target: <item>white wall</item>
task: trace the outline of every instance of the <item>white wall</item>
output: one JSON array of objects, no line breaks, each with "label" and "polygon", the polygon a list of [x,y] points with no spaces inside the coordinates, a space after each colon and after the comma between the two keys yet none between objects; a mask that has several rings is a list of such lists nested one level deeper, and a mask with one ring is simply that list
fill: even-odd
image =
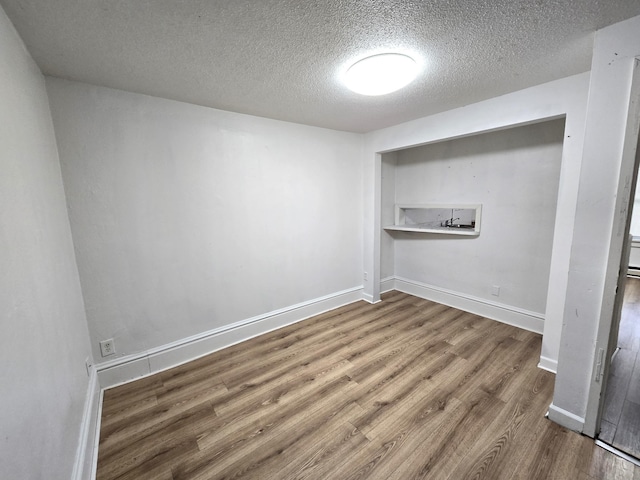
[{"label": "white wall", "polygon": [[632,219],[631,224],[630,233],[635,237],[640,237],[640,191],[636,191],[634,202]]},{"label": "white wall", "polygon": [[523,90],[475,104],[370,133],[365,136],[365,217],[364,268],[370,272],[369,281],[365,283],[365,293],[375,300],[379,295],[381,255],[381,152],[385,152],[488,132],[565,116],[566,118],[551,261],[548,293],[546,302],[541,364],[545,368],[555,371],[560,345],[560,336],[563,320],[571,246],[573,241],[573,229],[584,138],[584,126],[589,78],[589,74],[585,73]]},{"label": "white wall", "polygon": [[[402,204],[482,204],[481,234],[477,237],[393,232],[382,235],[395,237],[395,276],[452,291],[463,296],[478,298],[544,315],[546,304],[562,150],[564,120],[555,120],[532,125],[489,133],[398,151],[395,172],[395,202]],[[499,297],[492,294],[493,285],[500,287]]]},{"label": "white wall", "polygon": [[[627,216],[627,202],[631,193],[635,152],[623,158],[623,147],[626,140],[635,151],[640,119],[639,98],[630,103],[631,81],[635,66],[635,57],[640,56],[640,16],[603,29],[596,34],[590,84],[583,161],[575,225],[574,242],[571,250],[569,278],[563,322],[561,348],[553,404],[550,413],[552,418],[572,428],[582,429],[582,425],[586,420],[585,433],[593,434],[600,393],[594,381],[595,348],[606,348],[606,338],[598,334],[601,325],[610,324],[613,308],[619,266]],[[629,135],[624,138],[628,119],[633,127]],[[587,413],[587,402],[591,405]]]},{"label": "white wall", "polygon": [[[381,170],[381,225],[390,225],[394,224],[395,218],[396,189],[396,167],[398,159],[398,152],[389,152],[382,155]],[[396,273],[395,268],[395,244],[394,237],[390,234],[384,232],[381,237],[381,262],[380,266],[381,272],[380,276],[383,280],[390,277],[394,277]]]},{"label": "white wall", "polygon": [[[633,206],[632,217],[630,227],[630,233],[633,237],[640,238],[640,189],[637,189],[636,192]],[[640,268],[640,242],[634,241],[631,246],[629,261],[629,267]]]},{"label": "white wall", "polygon": [[0,477],[8,479],[68,479],[72,477],[88,383],[84,360],[90,354],[87,328],[68,220],[52,122],[43,78],[5,14],[0,8],[0,203],[0,322],[2,326],[0,345],[0,405]]},{"label": "white wall", "polygon": [[54,119],[71,222],[94,354],[99,359],[98,341],[113,337],[118,355],[130,355],[261,314],[362,285],[362,136],[230,113],[157,98],[49,78],[47,84]]}]

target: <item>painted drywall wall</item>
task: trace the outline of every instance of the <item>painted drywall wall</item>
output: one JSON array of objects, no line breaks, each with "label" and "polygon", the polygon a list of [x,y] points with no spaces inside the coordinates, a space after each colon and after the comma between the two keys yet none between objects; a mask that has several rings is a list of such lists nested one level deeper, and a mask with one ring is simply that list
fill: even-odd
[{"label": "painted drywall wall", "polygon": [[[636,192],[634,200],[630,228],[630,233],[635,239],[640,238],[640,189],[636,189]],[[638,268],[640,267],[640,242],[634,241],[631,246],[629,261],[629,267]]]},{"label": "painted drywall wall", "polygon": [[[381,225],[390,225],[394,224],[395,216],[396,190],[396,168],[398,157],[397,152],[389,152],[382,155],[381,168]],[[395,244],[394,237],[390,234],[383,234],[381,238],[381,260],[380,264],[381,274],[381,279],[384,279],[395,276]]]},{"label": "painted drywall wall", "polygon": [[[398,151],[395,172],[395,202],[401,204],[482,204],[481,234],[477,237],[399,232],[385,233],[395,239],[395,276],[452,291],[463,296],[469,296],[541,314],[545,312],[562,151],[564,120],[546,122]],[[493,286],[499,286],[499,296],[493,295]]]},{"label": "painted drywall wall", "polygon": [[632,242],[630,250],[629,267],[636,269],[640,268],[640,242]]},{"label": "painted drywall wall", "polygon": [[278,309],[362,285],[362,136],[232,113],[146,96],[50,78],[46,79],[55,124],[70,217],[94,354],[99,358],[98,341],[113,337],[118,355],[130,355]]},{"label": "painted drywall wall", "polygon": [[475,104],[370,133],[365,136],[365,168],[363,173],[365,182],[364,269],[373,272],[364,286],[366,294],[376,300],[379,296],[381,241],[381,191],[380,186],[381,152],[385,152],[488,132],[560,117],[566,117],[550,272],[541,356],[541,365],[551,370],[555,369],[559,350],[569,267],[569,257],[573,240],[573,228],[583,147],[586,104],[589,82],[589,74],[585,73],[523,90]]},{"label": "painted drywall wall", "polygon": [[640,192],[636,191],[633,208],[631,224],[630,233],[635,237],[640,237]]},{"label": "painted drywall wall", "polygon": [[[608,322],[612,315],[618,271],[627,215],[627,201],[631,191],[634,157],[623,159],[623,143],[629,140],[635,150],[638,128],[633,129],[632,138],[625,138],[628,116],[632,113],[631,123],[637,127],[639,111],[637,104],[630,107],[631,81],[635,65],[635,57],[640,56],[640,17],[636,17],[596,32],[590,84],[583,158],[575,223],[574,241],[570,253],[570,264],[557,377],[551,415],[555,419],[579,430],[586,420],[585,433],[593,434],[595,414],[600,395],[593,383],[596,348],[606,348],[606,343],[599,339],[596,346],[597,334],[601,322]],[[589,392],[593,392],[588,413]]]},{"label": "painted drywall wall", "polygon": [[0,402],[2,410],[0,417],[0,477],[10,479],[68,479],[72,477],[88,383],[85,359],[90,354],[87,327],[66,208],[52,122],[43,77],[4,13],[0,8],[0,178],[0,317],[2,326],[0,356]]}]

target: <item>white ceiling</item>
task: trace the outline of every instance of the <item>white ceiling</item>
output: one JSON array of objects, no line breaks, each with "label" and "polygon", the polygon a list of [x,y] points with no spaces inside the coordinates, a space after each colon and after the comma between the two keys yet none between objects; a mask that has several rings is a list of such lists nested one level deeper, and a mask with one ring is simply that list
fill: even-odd
[{"label": "white ceiling", "polygon": [[[132,0],[0,0],[44,74],[249,114],[348,131],[365,132],[439,112],[559,78],[589,70],[594,30],[640,14],[640,0]],[[347,65],[367,54],[391,50],[409,53],[423,64],[423,72],[409,88],[381,97],[364,97],[348,91],[340,82],[340,74]]]}]

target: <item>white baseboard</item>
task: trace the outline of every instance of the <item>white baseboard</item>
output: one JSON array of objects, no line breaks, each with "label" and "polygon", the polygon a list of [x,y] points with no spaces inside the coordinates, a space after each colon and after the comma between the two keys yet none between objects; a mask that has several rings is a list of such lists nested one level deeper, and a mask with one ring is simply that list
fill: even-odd
[{"label": "white baseboard", "polygon": [[372,304],[377,303],[373,301],[373,295],[368,294],[363,292],[362,295],[362,299],[367,302]]},{"label": "white baseboard", "polygon": [[539,366],[537,367],[555,374],[557,373],[557,360],[552,359],[544,356],[540,356],[540,360],[538,365]]},{"label": "white baseboard", "polygon": [[549,419],[568,429],[581,433],[584,428],[585,419],[574,414],[568,411],[556,406],[552,403],[549,407]]},{"label": "white baseboard", "polygon": [[453,291],[403,278],[395,277],[395,288],[400,291],[439,303],[495,320],[540,334],[543,334],[544,315],[539,313],[526,310]]},{"label": "white baseboard", "polygon": [[380,293],[385,293],[391,291],[395,289],[395,277],[388,277],[380,280]]},{"label": "white baseboard", "polygon": [[[72,480],[89,480],[95,478],[103,391],[108,388],[163,371],[227,347],[359,300],[371,301],[360,286],[238,322],[134,355],[125,356],[92,367],[84,410],[80,439]],[[541,314],[496,303],[402,278],[388,277],[380,281],[380,293],[397,290],[535,332],[542,333],[544,318]],[[568,428],[581,431],[584,419],[550,405],[550,418]],[[551,367],[553,360],[540,358],[540,368],[556,372]]]},{"label": "white baseboard", "polygon": [[93,456],[91,468],[91,474],[89,478],[91,480],[95,480],[97,477],[97,466],[99,445],[102,414],[103,403],[104,397],[104,389],[99,388],[99,399],[98,408],[96,414],[97,421],[96,422],[96,428],[93,441]]},{"label": "white baseboard", "polygon": [[99,430],[98,422],[99,418],[101,391],[98,381],[98,377],[96,369],[92,366],[89,370],[89,381],[85,401],[79,438],[74,467],[72,475],[72,480],[90,480],[94,478],[94,465],[97,460],[95,445],[95,439]]},{"label": "white baseboard", "polygon": [[98,378],[101,388],[109,388],[136,379],[160,372],[238,343],[342,306],[364,299],[363,287],[356,287],[295,305],[218,328],[137,354],[122,357],[97,365]]}]

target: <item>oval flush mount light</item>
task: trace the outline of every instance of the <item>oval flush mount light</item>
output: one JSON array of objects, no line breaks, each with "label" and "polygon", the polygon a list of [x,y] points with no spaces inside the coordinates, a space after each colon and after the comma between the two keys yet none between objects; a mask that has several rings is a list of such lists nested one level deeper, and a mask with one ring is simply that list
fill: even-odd
[{"label": "oval flush mount light", "polygon": [[357,93],[370,96],[384,95],[400,89],[412,82],[418,73],[418,66],[412,58],[404,54],[386,53],[371,56],[358,61],[347,70],[345,77],[345,82],[348,88]]}]

